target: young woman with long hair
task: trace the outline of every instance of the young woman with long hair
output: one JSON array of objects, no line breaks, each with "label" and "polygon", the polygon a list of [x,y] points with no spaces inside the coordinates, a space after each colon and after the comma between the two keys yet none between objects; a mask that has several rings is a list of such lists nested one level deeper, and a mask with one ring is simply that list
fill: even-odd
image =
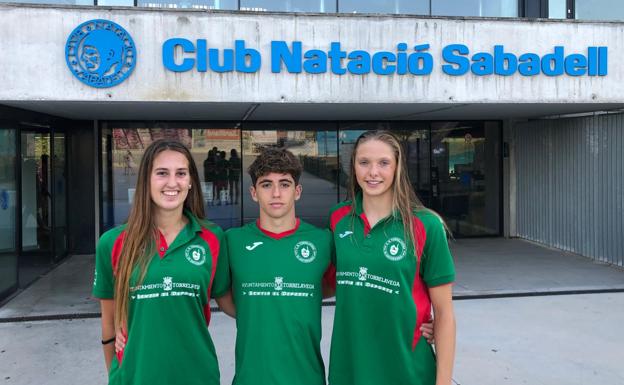
[{"label": "young woman with long hair", "polygon": [[[336,249],[336,306],[329,367],[329,385],[450,385],[455,349],[455,321],[452,303],[452,285],[455,275],[453,261],[448,248],[445,226],[439,215],[425,208],[415,195],[407,173],[405,153],[398,139],[388,131],[368,131],[356,140],[351,159],[349,190],[350,200],[337,205],[330,213],[330,226],[333,232]],[[422,334],[421,325],[430,319],[432,307],[434,316],[435,353]]]},{"label": "young woman with long hair", "polygon": [[[134,199],[127,223],[108,231],[101,237],[96,250],[96,266],[93,295],[101,300],[102,318],[102,341],[106,365],[109,370],[109,385],[151,384],[219,385],[219,372],[215,350],[207,328],[210,318],[209,297],[219,297],[228,291],[230,284],[226,250],[221,229],[204,219],[204,206],[197,167],[188,149],[177,141],[157,140],[147,148],[140,163]],[[125,349],[115,353],[113,343],[116,332],[125,335]]]}]

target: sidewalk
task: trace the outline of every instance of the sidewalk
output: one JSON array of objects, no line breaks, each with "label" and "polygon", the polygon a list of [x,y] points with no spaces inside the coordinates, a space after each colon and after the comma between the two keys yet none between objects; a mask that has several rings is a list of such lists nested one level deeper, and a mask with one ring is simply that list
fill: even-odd
[{"label": "sidewalk", "polygon": [[[595,262],[581,256],[550,249],[517,239],[487,238],[483,239],[464,239],[451,242],[451,249],[456,263],[457,277],[454,287],[454,299],[464,299],[503,296],[520,296],[544,294],[600,292],[617,290],[624,291],[624,269]],[[28,319],[51,318],[93,317],[99,315],[99,303],[89,298],[93,276],[94,257],[90,255],[73,256],[0,308],[0,320],[27,318]]]},{"label": "sidewalk", "polygon": [[[620,332],[624,321],[624,293],[612,293],[616,290],[624,291],[624,270],[591,261],[585,258],[540,247],[525,241],[498,239],[472,239],[453,242],[451,246],[456,263],[458,276],[454,291],[456,312],[458,323],[456,360],[454,378],[456,384],[467,385],[533,384],[544,385],[624,384],[624,367],[620,364],[624,353],[624,333]],[[93,256],[73,256],[13,299],[0,309],[0,384],[34,385],[105,384],[106,380],[100,346],[99,305],[89,297],[93,267]],[[222,384],[229,384],[233,378],[235,322],[222,313],[213,314],[210,330],[216,345],[222,373]],[[334,307],[326,305],[323,309],[323,332],[322,351],[327,364]],[[601,294],[551,295],[593,292]],[[483,299],[492,296],[525,297]]]},{"label": "sidewalk", "polygon": [[[454,377],[455,384],[466,385],[612,385],[624,383],[624,367],[621,362],[624,352],[624,333],[620,332],[624,321],[624,293],[485,299],[455,302],[457,322],[457,347]],[[106,384],[106,376],[100,346],[99,319],[81,319],[32,322],[0,323],[0,385],[89,385]],[[229,385],[233,376],[235,326],[234,321],[222,313],[215,313],[210,328],[217,350],[222,376],[222,385]],[[327,366],[334,307],[323,307],[323,331],[322,352]]]}]

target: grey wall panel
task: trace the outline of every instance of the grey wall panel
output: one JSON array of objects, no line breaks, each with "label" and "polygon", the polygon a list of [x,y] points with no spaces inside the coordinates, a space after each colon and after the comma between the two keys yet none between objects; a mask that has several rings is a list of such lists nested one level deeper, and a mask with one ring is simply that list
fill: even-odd
[{"label": "grey wall panel", "polygon": [[516,166],[516,222],[518,236],[553,247],[584,255],[597,260],[624,266],[624,152],[624,114],[613,114],[589,117],[533,121],[516,124],[514,131]]}]

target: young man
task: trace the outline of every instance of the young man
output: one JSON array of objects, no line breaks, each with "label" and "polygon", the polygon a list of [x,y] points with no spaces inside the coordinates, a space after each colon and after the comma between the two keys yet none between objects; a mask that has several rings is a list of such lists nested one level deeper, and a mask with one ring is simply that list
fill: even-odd
[{"label": "young man", "polygon": [[232,290],[230,295],[218,299],[219,306],[227,313],[236,317],[237,330],[236,347],[236,361],[234,385],[280,384],[289,385],[325,385],[325,372],[320,350],[322,285],[323,276],[331,261],[333,250],[331,233],[325,229],[319,229],[297,218],[295,214],[295,202],[301,197],[302,187],[298,182],[303,169],[297,158],[289,151],[282,149],[266,149],[248,169],[252,182],[250,189],[251,197],[259,205],[259,219],[244,226],[227,231],[226,236],[232,280]]}]

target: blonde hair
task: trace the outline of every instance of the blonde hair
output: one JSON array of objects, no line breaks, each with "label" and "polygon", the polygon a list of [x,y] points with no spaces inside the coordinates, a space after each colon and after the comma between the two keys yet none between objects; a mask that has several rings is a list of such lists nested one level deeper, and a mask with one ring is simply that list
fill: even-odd
[{"label": "blonde hair", "polygon": [[204,205],[199,176],[196,165],[189,150],[182,144],[176,141],[158,140],[149,145],[141,160],[138,173],[134,201],[130,211],[125,232],[125,237],[115,273],[115,290],[114,294],[115,304],[114,318],[116,330],[125,325],[127,321],[131,278],[136,268],[140,268],[139,283],[143,280],[149,262],[154,254],[158,237],[158,232],[154,219],[154,208],[150,193],[150,183],[154,160],[160,153],[167,150],[179,152],[185,156],[188,162],[189,174],[193,188],[189,190],[183,207],[199,219],[204,219]]},{"label": "blonde hair", "polygon": [[[382,130],[371,130],[361,134],[356,141],[351,155],[349,184],[348,191],[350,200],[354,201],[357,195],[363,190],[358,183],[355,174],[355,161],[358,148],[361,144],[372,140],[376,140],[384,143],[390,146],[394,153],[396,164],[394,179],[392,186],[392,214],[395,218],[400,217],[403,223],[405,238],[417,248],[417,244],[418,240],[415,236],[413,217],[414,211],[427,210],[415,193],[410,182],[407,168],[407,164],[405,152],[399,140],[395,135],[388,131]],[[354,207],[351,215],[355,215]]]}]

